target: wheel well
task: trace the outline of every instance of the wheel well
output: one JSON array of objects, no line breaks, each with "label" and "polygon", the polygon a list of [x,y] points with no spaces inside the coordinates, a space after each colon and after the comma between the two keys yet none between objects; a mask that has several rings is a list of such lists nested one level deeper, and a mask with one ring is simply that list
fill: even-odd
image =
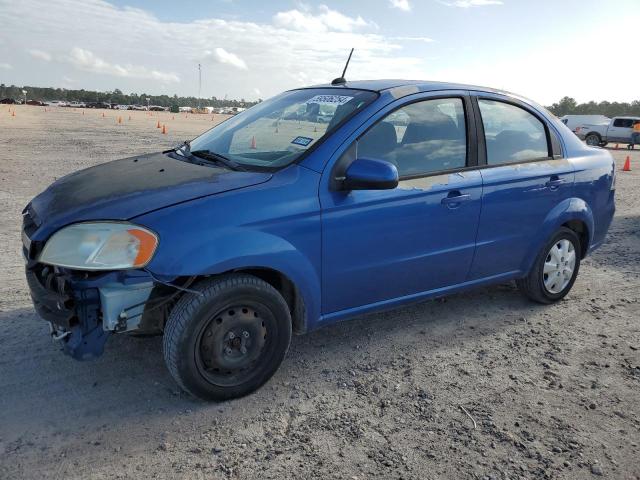
[{"label": "wheel well", "polygon": [[578,236],[580,240],[581,250],[581,258],[585,257],[588,250],[589,244],[589,234],[588,229],[585,223],[579,220],[572,220],[561,225],[574,231]]},{"label": "wheel well", "polygon": [[265,268],[245,268],[233,270],[234,273],[244,273],[256,276],[274,287],[283,297],[289,307],[292,319],[292,326],[294,334],[301,334],[306,332],[307,328],[307,324],[306,311],[303,298],[295,284],[284,274],[276,270]]}]

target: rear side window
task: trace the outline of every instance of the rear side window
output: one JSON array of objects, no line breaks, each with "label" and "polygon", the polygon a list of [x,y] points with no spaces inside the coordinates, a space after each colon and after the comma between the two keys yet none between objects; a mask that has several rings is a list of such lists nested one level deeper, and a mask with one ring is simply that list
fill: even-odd
[{"label": "rear side window", "polygon": [[467,147],[465,114],[462,100],[458,98],[425,100],[413,103],[396,110],[389,114],[371,128],[357,141],[357,157],[362,158],[382,159],[395,164],[401,177],[425,175],[437,172],[465,167]]},{"label": "rear side window", "polygon": [[549,151],[546,130],[543,123],[537,118],[525,110],[514,105],[496,101],[480,99],[479,104],[486,137],[487,165],[495,165],[532,160],[549,157]]},{"label": "rear side window", "polygon": [[615,127],[630,128],[634,125],[634,120],[630,119],[615,119],[613,125]]}]

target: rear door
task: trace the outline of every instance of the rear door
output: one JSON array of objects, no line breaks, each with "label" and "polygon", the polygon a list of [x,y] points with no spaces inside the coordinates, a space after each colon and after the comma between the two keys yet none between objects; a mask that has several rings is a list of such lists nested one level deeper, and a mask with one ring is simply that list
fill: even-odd
[{"label": "rear door", "polygon": [[[337,152],[338,163],[327,173],[320,191],[322,210],[322,312],[326,317],[339,316],[340,312],[387,303],[463,282],[468,273],[473,256],[479,215],[482,183],[479,171],[468,169],[476,164],[476,144],[472,110],[467,92],[452,92],[443,97],[432,94],[419,94],[393,103],[356,131],[342,153]],[[346,168],[356,157],[386,160],[397,165],[400,177],[399,187],[391,190],[361,190],[345,191],[330,187],[332,181],[342,175]]]},{"label": "rear door", "polygon": [[574,176],[573,165],[563,156],[557,135],[542,116],[523,103],[500,95],[475,93],[473,102],[478,120],[479,150],[479,161],[482,165],[483,189],[482,209],[478,233],[476,252],[470,274],[470,280],[503,276],[510,277],[521,272],[527,263],[537,252],[532,250],[540,241],[539,232],[547,216],[564,200],[571,196]]}]

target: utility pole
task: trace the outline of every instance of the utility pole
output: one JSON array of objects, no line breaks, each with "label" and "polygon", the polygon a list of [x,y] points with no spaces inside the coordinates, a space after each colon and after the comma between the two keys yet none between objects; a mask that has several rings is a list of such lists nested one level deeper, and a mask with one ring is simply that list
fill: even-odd
[{"label": "utility pole", "polygon": [[198,110],[200,110],[201,106],[200,100],[201,98],[201,64],[199,63],[198,62],[199,80],[198,99]]}]

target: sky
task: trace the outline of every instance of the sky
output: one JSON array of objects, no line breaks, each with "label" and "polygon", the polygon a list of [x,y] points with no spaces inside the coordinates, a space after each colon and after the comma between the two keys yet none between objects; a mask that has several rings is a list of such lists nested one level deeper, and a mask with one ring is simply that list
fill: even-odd
[{"label": "sky", "polygon": [[157,94],[198,95],[198,64],[202,64],[202,97],[264,99],[290,88],[328,82],[340,74],[351,46],[355,49],[346,79],[404,78],[458,82],[504,89],[548,105],[567,95],[580,101],[629,101],[640,99],[640,54],[637,37],[640,30],[640,0],[357,0],[352,1],[238,0],[0,0],[0,83],[8,84],[92,89]]}]

